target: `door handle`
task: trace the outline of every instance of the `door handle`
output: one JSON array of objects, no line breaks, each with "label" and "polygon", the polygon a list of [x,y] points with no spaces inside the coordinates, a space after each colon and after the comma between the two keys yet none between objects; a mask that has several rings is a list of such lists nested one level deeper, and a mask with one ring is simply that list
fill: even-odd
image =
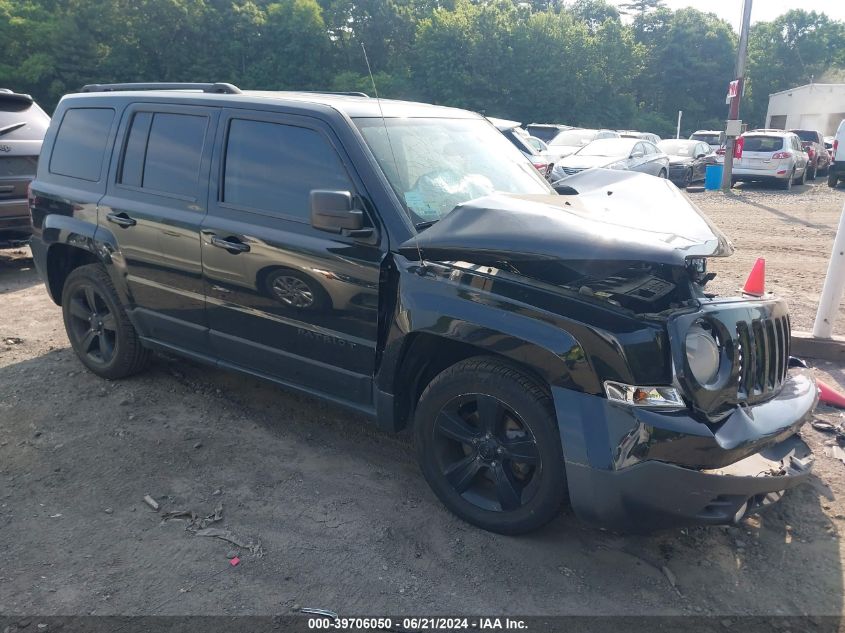
[{"label": "door handle", "polygon": [[138,223],[125,213],[116,213],[112,212],[107,215],[107,220],[120,226],[124,228],[134,226]]},{"label": "door handle", "polygon": [[228,251],[234,254],[250,251],[250,245],[237,241],[232,241],[212,235],[210,239],[211,245]]}]

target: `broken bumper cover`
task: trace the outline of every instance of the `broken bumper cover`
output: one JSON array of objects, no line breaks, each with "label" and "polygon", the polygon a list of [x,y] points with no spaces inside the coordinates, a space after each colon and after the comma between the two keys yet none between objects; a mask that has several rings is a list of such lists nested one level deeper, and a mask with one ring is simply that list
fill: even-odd
[{"label": "broken bumper cover", "polygon": [[[573,509],[583,521],[602,527],[631,533],[670,527],[701,524],[729,524],[780,499],[785,491],[805,481],[811,473],[813,460],[812,452],[796,433],[812,412],[817,401],[816,385],[808,371],[792,370],[781,395],[765,403],[736,411],[716,429],[691,418],[682,412],[664,413],[618,407],[599,397],[577,394],[580,406],[561,390],[553,389],[566,459],[568,486]],[[574,413],[563,413],[561,406],[589,413],[579,429],[573,427]]]}]

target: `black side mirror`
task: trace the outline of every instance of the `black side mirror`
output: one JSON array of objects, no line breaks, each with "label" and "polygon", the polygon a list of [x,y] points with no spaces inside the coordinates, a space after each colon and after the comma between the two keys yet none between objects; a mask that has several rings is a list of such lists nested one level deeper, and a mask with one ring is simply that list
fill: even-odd
[{"label": "black side mirror", "polygon": [[316,229],[353,237],[365,237],[373,234],[373,228],[364,228],[364,212],[354,207],[352,194],[348,191],[312,190],[310,194],[310,202],[311,224]]}]

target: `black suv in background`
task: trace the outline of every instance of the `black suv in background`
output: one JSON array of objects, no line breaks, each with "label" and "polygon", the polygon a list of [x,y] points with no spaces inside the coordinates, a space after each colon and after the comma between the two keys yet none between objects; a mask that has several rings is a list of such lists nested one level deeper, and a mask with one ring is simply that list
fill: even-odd
[{"label": "black suv in background", "polygon": [[0,89],[0,247],[26,240],[30,233],[30,217],[27,204],[27,187],[34,176],[43,138],[51,119],[33,100],[29,95],[15,93],[8,89]]},{"label": "black suv in background", "polygon": [[731,244],[672,183],[632,172],[591,170],[569,177],[557,192],[485,118],[466,111],[414,103],[325,94],[241,91],[228,84],[90,86],[61,100],[47,135],[31,194],[34,260],[53,300],[61,306],[70,343],[84,365],[103,378],[117,379],[142,370],[152,350],[163,350],[267,379],[365,413],[386,431],[412,427],[421,471],[441,501],[461,518],[487,529],[509,534],[531,530],[552,519],[567,498],[578,516],[594,524],[621,529],[736,521],[770,503],[810,475],[812,455],[796,433],[815,407],[817,392],[812,376],[789,361],[790,327],[785,303],[774,299],[716,298],[705,292],[707,258],[731,254]]}]

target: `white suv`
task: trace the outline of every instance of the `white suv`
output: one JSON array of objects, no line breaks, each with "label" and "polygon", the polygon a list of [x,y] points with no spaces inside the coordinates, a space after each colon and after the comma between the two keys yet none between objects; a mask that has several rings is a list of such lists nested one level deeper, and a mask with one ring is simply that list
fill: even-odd
[{"label": "white suv", "polygon": [[836,187],[839,181],[845,179],[845,120],[842,120],[833,139],[831,152],[832,160],[828,170],[828,185],[831,187]]},{"label": "white suv", "polygon": [[779,183],[782,188],[789,190],[793,184],[805,184],[807,177],[808,155],[804,150],[800,139],[795,133],[778,130],[753,130],[742,135],[743,142],[742,157],[733,161],[732,181],[767,181]]}]

